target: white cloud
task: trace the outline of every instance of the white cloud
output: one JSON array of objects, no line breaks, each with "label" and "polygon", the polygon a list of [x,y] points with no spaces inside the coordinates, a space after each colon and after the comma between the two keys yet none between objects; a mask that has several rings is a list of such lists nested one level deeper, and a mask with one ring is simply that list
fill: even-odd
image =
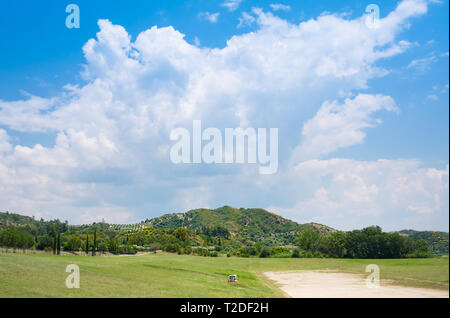
[{"label": "white cloud", "polygon": [[271,6],[272,10],[277,11],[288,11],[292,8],[288,5],[280,4],[270,4],[270,8]]},{"label": "white cloud", "polygon": [[334,152],[340,148],[362,143],[365,137],[364,129],[373,127],[380,123],[380,121],[371,117],[373,113],[381,110],[394,111],[399,111],[392,98],[388,96],[376,95],[360,94],[352,99],[346,99],[342,105],[336,101],[330,102],[324,102],[314,118],[310,119],[304,124],[302,132],[302,141],[300,145],[296,150],[294,154],[294,160],[314,159],[326,154]]},{"label": "white cloud", "polygon": [[437,58],[435,55],[431,55],[431,56],[424,58],[419,59],[415,59],[410,62],[408,66],[408,68],[415,68],[422,71],[426,70],[432,63],[437,62],[438,59]]},{"label": "white cloud", "polygon": [[12,146],[9,141],[9,137],[7,133],[4,129],[0,129],[0,154],[9,152],[12,150]]},{"label": "white cloud", "polygon": [[439,99],[439,97],[435,94],[431,94],[427,96],[427,98],[434,101],[438,101]]},{"label": "white cloud", "polygon": [[181,205],[182,211],[187,211],[192,209],[205,208],[210,208],[208,201],[209,201],[211,193],[211,189],[208,187],[199,185],[195,187],[183,189],[179,191],[179,198]]},{"label": "white cloud", "polygon": [[131,220],[132,220],[132,216],[127,209],[123,208],[118,208],[113,206],[107,205],[99,206],[93,208],[89,208],[84,210],[80,217],[81,223],[86,224],[96,222],[100,222],[104,221],[113,224],[124,224]]},{"label": "white cloud", "polygon": [[203,18],[212,23],[217,23],[220,13],[213,13],[205,12],[201,12],[197,15],[202,18]]},{"label": "white cloud", "polygon": [[56,145],[52,148],[46,148],[38,144],[31,148],[18,145],[14,148],[14,152],[11,156],[16,165],[26,165],[38,167],[42,166],[47,167],[57,166],[70,167],[86,167],[94,169],[98,167],[105,167],[111,165],[114,161],[115,155],[118,151],[115,145],[102,133],[95,137],[89,137],[82,131],[77,132],[72,129],[68,129],[66,133],[64,132],[59,133],[56,139]]},{"label": "white cloud", "polygon": [[[5,129],[0,131],[0,198],[2,209],[32,215],[67,218],[74,222],[84,222],[108,215],[117,220],[137,220],[136,214],[147,217],[198,205],[280,206],[278,197],[287,202],[297,198],[299,187],[316,194],[318,198],[333,198],[335,188],[307,184],[303,176],[292,179],[285,178],[293,169],[288,163],[294,148],[310,146],[311,157],[321,156],[316,140],[332,134],[336,145],[326,144],[326,153],[364,140],[364,130],[378,123],[372,117],[375,111],[396,109],[389,96],[356,94],[359,90],[367,88],[369,79],[385,75],[388,71],[376,66],[379,61],[402,53],[410,47],[409,42],[396,39],[401,31],[408,26],[412,17],[427,13],[426,1],[406,0],[380,22],[380,29],[366,28],[364,16],[354,19],[328,13],[295,25],[258,8],[247,14],[256,26],[255,31],[231,37],[224,48],[201,48],[185,41],[183,34],[171,27],[153,27],[140,33],[134,42],[125,29],[106,20],[99,20],[100,31],[83,46],[86,62],[83,73],[86,82],[79,86],[67,85],[59,95],[49,98],[27,95],[21,100],[10,101],[0,100],[0,123]],[[230,127],[280,127],[280,173],[268,179],[258,176],[257,166],[189,165],[173,165],[169,158],[170,130],[175,127],[192,127],[192,119],[201,119],[205,126],[221,128]],[[8,130],[56,134],[55,144],[51,146],[11,144]],[[351,201],[371,202],[374,196],[381,201],[382,183],[361,185],[360,196],[352,197],[353,182],[348,181],[349,187],[344,197]],[[414,214],[436,210],[435,201],[429,200],[406,201],[399,199],[399,207]],[[331,205],[341,206],[341,213],[345,213],[347,207],[329,199]],[[399,169],[406,174],[406,182],[413,182],[409,171]],[[271,184],[270,193],[262,190],[264,184]],[[297,191],[283,191],[287,184]],[[340,165],[331,166],[339,172]],[[337,101],[348,98],[339,106]],[[352,136],[345,136],[349,128]],[[298,139],[304,130],[304,139]]]},{"label": "white cloud", "polygon": [[242,12],[240,17],[238,18],[239,22],[237,26],[239,28],[246,26],[250,26],[256,22],[256,18],[248,13],[246,12]]},{"label": "white cloud", "polygon": [[222,7],[226,7],[230,12],[232,12],[238,9],[239,6],[243,0],[225,0],[221,5]]},{"label": "white cloud", "polygon": [[[302,187],[297,190],[299,194],[298,199],[293,201],[289,206],[270,206],[271,210],[278,211],[295,219],[300,222],[313,221],[333,226],[345,230],[378,224],[383,226],[387,230],[398,230],[399,226],[420,229],[434,228],[447,229],[445,224],[438,223],[448,221],[449,193],[449,165],[442,170],[421,167],[420,162],[412,160],[379,160],[372,162],[343,159],[333,159],[329,160],[311,160],[299,164],[285,176],[283,183],[285,192],[289,193],[296,190],[290,187],[294,184],[292,180],[304,180]],[[398,220],[396,224],[392,224],[392,219]]]}]

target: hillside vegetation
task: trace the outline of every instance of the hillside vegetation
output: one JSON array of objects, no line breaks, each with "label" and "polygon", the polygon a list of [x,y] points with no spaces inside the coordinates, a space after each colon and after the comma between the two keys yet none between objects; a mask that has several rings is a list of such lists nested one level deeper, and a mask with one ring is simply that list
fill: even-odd
[{"label": "hillside vegetation", "polygon": [[263,209],[237,209],[227,206],[212,210],[210,209],[199,209],[191,210],[185,213],[172,214],[168,214],[142,222],[140,225],[145,228],[166,229],[174,229],[182,227],[195,231],[207,227],[211,228],[219,226],[225,227],[235,239],[245,244],[258,242],[264,245],[282,245],[295,244],[295,238],[298,233],[306,227],[316,227],[325,232],[331,232],[335,230],[328,227],[317,224],[299,224]]},{"label": "hillside vegetation", "polygon": [[325,225],[315,223],[299,224],[263,209],[237,209],[227,206],[216,209],[196,209],[183,213],[167,214],[135,224],[108,224],[103,222],[84,225],[69,225],[67,221],[54,220],[46,221],[11,213],[0,213],[0,246],[45,250],[58,254],[62,251],[72,251],[95,255],[96,253],[133,254],[140,251],[151,251],[162,250],[184,254],[195,254],[205,256],[216,256],[223,254],[240,256],[279,257],[327,257],[374,258],[431,257],[430,251],[435,255],[448,255],[448,233],[429,231],[421,232],[408,230],[392,233],[384,233],[378,226],[347,232],[338,231]]},{"label": "hillside vegetation", "polygon": [[435,255],[448,255],[449,249],[449,233],[436,231],[423,231],[407,230],[398,231],[400,234],[410,236],[414,241],[425,240],[430,248],[431,252]]}]

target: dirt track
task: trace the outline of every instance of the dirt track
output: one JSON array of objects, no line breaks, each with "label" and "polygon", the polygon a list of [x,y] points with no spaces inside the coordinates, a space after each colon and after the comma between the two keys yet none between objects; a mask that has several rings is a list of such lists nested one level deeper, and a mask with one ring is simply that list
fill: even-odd
[{"label": "dirt track", "polygon": [[287,272],[267,272],[263,274],[277,284],[279,288],[289,296],[295,298],[449,298],[449,291],[432,289],[406,287],[384,284],[382,279],[378,288],[368,288],[366,285],[366,276],[362,275],[332,272],[318,271],[289,271]]}]

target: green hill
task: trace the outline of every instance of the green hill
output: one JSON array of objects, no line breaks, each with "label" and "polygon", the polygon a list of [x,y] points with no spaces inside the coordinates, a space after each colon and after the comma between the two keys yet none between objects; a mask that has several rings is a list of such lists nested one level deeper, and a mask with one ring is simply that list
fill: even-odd
[{"label": "green hill", "polygon": [[5,226],[15,226],[30,225],[34,225],[38,223],[40,221],[36,221],[33,217],[25,216],[18,214],[6,212],[0,212],[0,227]]},{"label": "green hill", "polygon": [[[133,232],[145,229],[176,229],[182,227],[199,234],[211,229],[213,231],[218,228],[225,228],[231,236],[226,238],[238,244],[250,244],[259,243],[270,246],[289,245],[294,245],[297,234],[306,227],[314,227],[323,233],[334,232],[332,228],[316,223],[300,224],[263,209],[237,209],[227,206],[215,209],[196,209],[183,213],[166,214],[159,217],[146,220],[136,224],[102,224],[110,230],[118,232]],[[91,225],[77,226],[63,223],[58,220],[49,221],[39,220],[30,217],[12,213],[0,213],[0,226],[14,226],[30,228],[33,235],[47,233],[54,223],[59,231],[64,232],[68,230],[82,230],[87,228]]]},{"label": "green hill", "polygon": [[449,233],[445,232],[433,231],[423,231],[407,230],[398,231],[400,234],[409,236],[415,241],[421,240],[425,240],[430,248],[431,252],[436,255],[448,255],[449,251],[449,245],[448,247],[449,237]]},{"label": "green hill", "polygon": [[299,224],[263,209],[237,209],[227,206],[215,209],[199,209],[191,210],[185,213],[170,214],[144,221],[141,225],[145,228],[164,229],[175,229],[181,227],[185,227],[189,230],[200,230],[204,228],[225,227],[231,234],[234,239],[243,243],[254,243],[258,242],[269,245],[287,245],[295,243],[295,238],[299,231],[309,226],[315,227],[322,232],[331,232],[335,230],[323,225],[314,223],[306,224]]}]

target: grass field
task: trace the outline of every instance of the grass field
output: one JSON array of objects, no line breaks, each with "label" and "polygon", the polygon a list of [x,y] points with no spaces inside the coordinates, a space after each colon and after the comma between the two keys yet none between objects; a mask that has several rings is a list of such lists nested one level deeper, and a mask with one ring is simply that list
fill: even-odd
[{"label": "grass field", "polygon": [[[400,285],[444,289],[449,289],[449,258],[373,260],[334,259],[246,258],[204,257],[168,254],[163,253],[134,256],[120,256],[102,257],[11,254],[3,253],[0,257],[0,297],[285,297],[273,284],[262,277],[261,273],[266,271],[297,270],[335,270],[344,272],[365,274],[365,265],[376,264],[380,267],[381,280],[391,280]],[[64,272],[68,264],[79,264],[81,275],[81,289],[68,289],[65,285],[65,280],[69,273]],[[228,274],[238,274],[239,284],[227,284]]]}]

